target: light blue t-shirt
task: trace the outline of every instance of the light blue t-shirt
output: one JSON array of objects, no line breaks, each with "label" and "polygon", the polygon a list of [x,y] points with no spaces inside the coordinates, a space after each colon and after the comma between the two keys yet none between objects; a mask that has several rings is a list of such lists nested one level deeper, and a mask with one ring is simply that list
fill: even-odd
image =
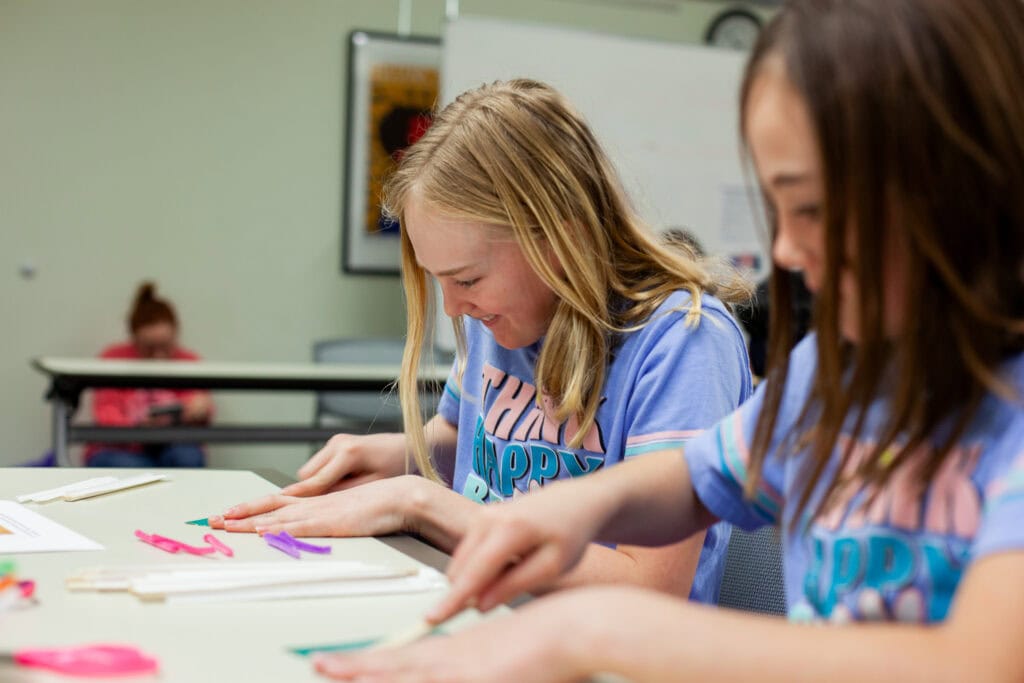
[{"label": "light blue t-shirt", "polygon": [[[810,390],[816,366],[816,337],[812,334],[794,349],[775,434],[754,499],[747,501],[742,494],[754,429],[763,402],[764,386],[737,411],[686,445],[685,452],[696,494],[712,513],[747,530],[769,523],[781,526],[788,611],[794,621],[826,620],[836,622],[882,620],[928,623],[944,620],[960,580],[970,563],[992,552],[1024,548],[1024,407],[987,395],[970,426],[922,496],[914,495],[912,471],[902,466],[867,509],[863,504],[869,494],[858,481],[842,489],[841,505],[811,520],[803,517],[794,528],[791,524],[801,490],[798,476],[809,463],[807,450],[788,455],[782,452]],[[886,419],[884,400],[871,405],[860,440],[852,445],[849,473],[872,452],[873,440]],[[851,417],[842,431],[838,447],[810,499],[809,509],[815,509],[847,443],[853,422]],[[1024,358],[1023,354],[1004,364],[1003,374],[1017,391],[1024,389]]]},{"label": "light blue t-shirt", "polygon": [[[603,398],[594,426],[577,449],[566,446],[579,429],[574,419],[559,425],[537,407],[534,368],[543,340],[529,347],[509,351],[497,344],[488,329],[476,320],[466,319],[467,359],[461,387],[453,371],[440,402],[438,413],[458,429],[458,441],[452,488],[478,503],[507,499],[557,479],[580,476],[648,452],[680,448],[683,443],[734,410],[752,392],[749,365],[741,332],[721,302],[706,294],[702,299],[703,315],[698,326],[688,329],[683,321],[691,296],[682,290],[668,297],[642,329],[624,335],[607,369]],[[728,526],[718,524],[707,533],[690,598],[709,603],[716,603],[728,537]]]}]

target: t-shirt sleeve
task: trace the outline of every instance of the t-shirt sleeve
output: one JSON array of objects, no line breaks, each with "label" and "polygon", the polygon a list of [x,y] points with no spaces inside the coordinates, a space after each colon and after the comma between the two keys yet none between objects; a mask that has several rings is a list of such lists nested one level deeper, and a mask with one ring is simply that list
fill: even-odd
[{"label": "t-shirt sleeve", "polygon": [[734,410],[750,394],[751,380],[741,334],[733,322],[717,311],[709,311],[696,328],[686,328],[680,313],[672,313],[673,319],[664,321],[652,330],[652,341],[640,352],[644,354],[626,414],[626,437],[625,458],[629,458],[655,451],[678,448]]},{"label": "t-shirt sleeve", "polygon": [[982,521],[972,547],[972,556],[976,559],[988,554],[1008,550],[1018,550],[1024,548],[1024,524],[1020,524],[1024,517],[1024,452],[1018,454],[1012,464],[1003,475],[995,477],[985,488],[985,503]]},{"label": "t-shirt sleeve", "polygon": [[752,397],[737,410],[688,443],[684,449],[693,488],[701,502],[717,517],[749,531],[767,524],[778,525],[781,521],[786,483],[786,460],[778,445],[789,436],[806,397],[815,364],[816,342],[812,335],[798,345],[791,355],[789,375],[776,425],[754,494],[750,499],[744,495],[744,488],[749,478],[750,448],[768,384],[762,383]]}]

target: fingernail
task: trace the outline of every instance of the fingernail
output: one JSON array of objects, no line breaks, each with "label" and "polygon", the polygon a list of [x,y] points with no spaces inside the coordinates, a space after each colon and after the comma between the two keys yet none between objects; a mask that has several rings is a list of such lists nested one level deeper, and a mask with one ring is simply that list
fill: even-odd
[{"label": "fingernail", "polygon": [[256,533],[262,536],[268,529],[267,527],[261,526],[255,526],[254,528]]},{"label": "fingernail", "polygon": [[224,516],[229,516],[236,513],[237,511],[237,507],[232,507],[223,512]]},{"label": "fingernail", "polygon": [[223,524],[224,520],[223,516],[216,515],[218,516],[213,516],[208,518],[208,523],[212,525],[215,524]]},{"label": "fingernail", "polygon": [[322,672],[330,671],[333,673],[338,672],[342,667],[342,661],[338,656],[324,653],[314,654],[312,658],[313,667]]}]

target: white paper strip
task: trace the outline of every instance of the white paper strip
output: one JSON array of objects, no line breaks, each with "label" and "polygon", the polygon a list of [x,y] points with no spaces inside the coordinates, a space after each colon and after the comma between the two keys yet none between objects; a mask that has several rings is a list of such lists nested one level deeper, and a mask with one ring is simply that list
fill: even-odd
[{"label": "white paper strip", "polygon": [[397,594],[442,589],[446,584],[443,574],[429,568],[398,567],[349,561],[327,561],[296,564],[277,562],[216,564],[162,565],[134,565],[84,568],[67,577],[66,584],[70,590],[111,591],[131,592],[143,600],[156,600],[204,602],[277,599],[351,595]]},{"label": "white paper strip", "polygon": [[273,586],[258,588],[238,589],[214,592],[178,593],[166,597],[167,602],[180,603],[207,602],[252,601],[311,598],[380,595],[393,595],[444,590],[447,586],[446,580],[442,574],[431,568],[422,567],[416,575],[390,579],[376,579],[354,580]]},{"label": "white paper strip", "polygon": [[75,501],[136,487],[167,479],[166,474],[144,474],[86,488],[65,493],[62,497],[64,501]]},{"label": "white paper strip", "polygon": [[103,476],[89,479],[73,483],[50,489],[22,495],[16,497],[17,502],[21,503],[30,502],[41,503],[50,501],[62,497],[64,494],[79,490],[84,490],[117,481],[117,477],[111,476]]}]

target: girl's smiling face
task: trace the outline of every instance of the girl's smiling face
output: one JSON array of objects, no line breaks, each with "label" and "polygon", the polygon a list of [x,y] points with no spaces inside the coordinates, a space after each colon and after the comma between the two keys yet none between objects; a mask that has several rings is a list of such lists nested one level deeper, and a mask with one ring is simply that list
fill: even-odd
[{"label": "girl's smiling face", "polygon": [[500,226],[449,218],[419,198],[414,190],[404,210],[404,226],[419,265],[436,278],[441,286],[445,313],[451,317],[465,315],[479,320],[490,330],[498,344],[507,349],[521,348],[537,342],[546,333],[559,299],[530,266],[510,231]]}]

